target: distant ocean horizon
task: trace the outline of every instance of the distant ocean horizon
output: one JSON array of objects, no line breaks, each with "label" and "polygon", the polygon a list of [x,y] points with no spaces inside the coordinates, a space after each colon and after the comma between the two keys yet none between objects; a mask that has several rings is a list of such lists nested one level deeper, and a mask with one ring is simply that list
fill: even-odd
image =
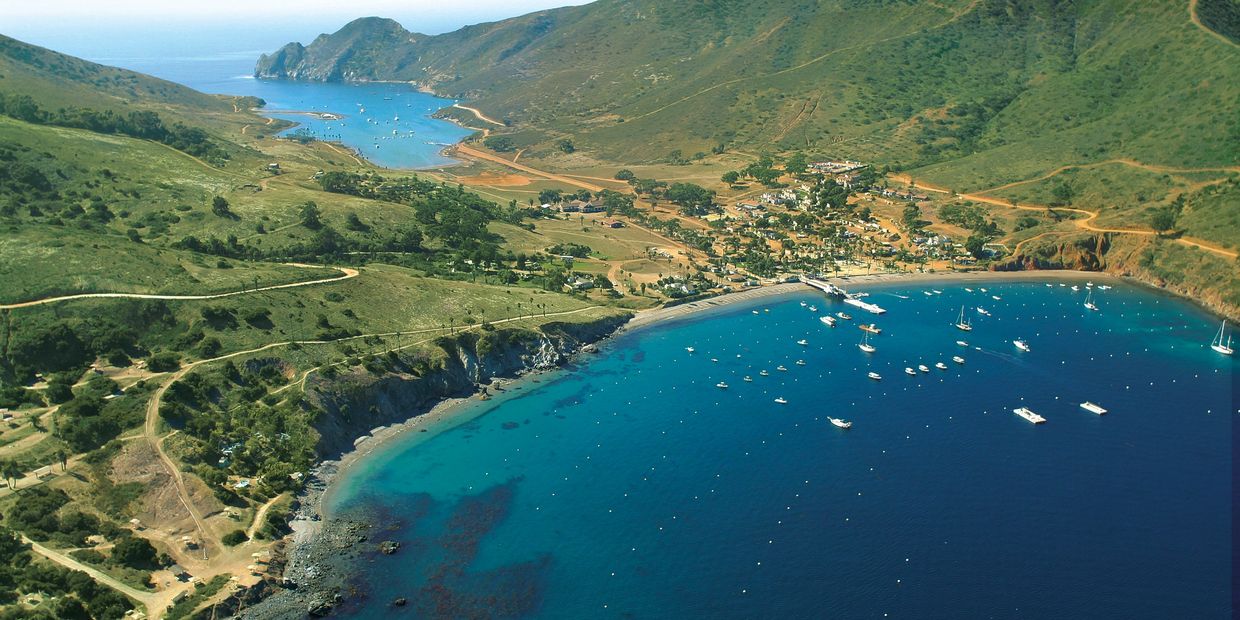
[{"label": "distant ocean horizon", "polygon": [[[895,282],[863,288],[889,312],[877,317],[810,292],[744,303],[620,335],[578,365],[469,408],[460,425],[431,436],[405,435],[356,463],[335,482],[326,504],[332,514],[369,520],[402,546],[398,556],[372,555],[338,568],[353,577],[355,589],[341,612],[357,618],[386,618],[391,600],[405,596],[421,617],[468,617],[479,614],[556,618],[820,618],[1228,618],[1230,605],[1234,361],[1208,349],[1218,319],[1180,299],[1108,278],[1110,290],[1095,289],[1096,313],[1083,307],[1086,290],[1034,281],[996,280],[980,285]],[[874,354],[860,352],[861,321],[878,323]],[[1026,406],[1049,420],[1036,427],[1011,411]],[[855,315],[830,329],[818,319],[840,311]],[[954,328],[962,307],[975,328],[968,333]],[[1111,410],[1101,417],[1078,406],[1087,400]],[[849,431],[833,427],[828,416],[852,421]],[[1028,353],[1013,347],[1015,338],[1029,342]]]}]

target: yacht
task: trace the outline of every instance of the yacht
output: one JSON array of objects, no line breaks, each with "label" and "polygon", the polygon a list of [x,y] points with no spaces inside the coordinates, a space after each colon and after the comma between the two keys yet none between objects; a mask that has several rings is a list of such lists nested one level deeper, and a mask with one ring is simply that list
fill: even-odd
[{"label": "yacht", "polygon": [[965,362],[964,358],[963,358],[959,356],[952,356],[952,361],[958,364],[964,364]]},{"label": "yacht", "polygon": [[992,314],[991,313],[983,308],[979,307],[976,309],[978,314],[985,316],[989,316]]},{"label": "yacht", "polygon": [[1218,333],[1211,343],[1211,348],[1218,353],[1225,355],[1233,355],[1233,349],[1231,346],[1232,339],[1231,334],[1228,334],[1225,344],[1223,338],[1226,324],[1226,320],[1224,320],[1221,325]]},{"label": "yacht", "polygon": [[997,295],[992,295],[992,299],[993,299],[997,301],[1001,300],[1001,297]]},{"label": "yacht", "polygon": [[801,307],[806,307],[807,305],[807,303],[803,301],[801,301],[800,304]]},{"label": "yacht", "polygon": [[1012,341],[1016,348],[1022,351],[1028,352],[1030,349],[1029,345],[1023,340],[1018,339]]},{"label": "yacht", "polygon": [[955,325],[957,328],[963,331],[971,331],[972,329],[970,322],[965,319],[964,312],[964,307],[962,304],[958,320]]},{"label": "yacht", "polygon": [[1072,286],[1072,290],[1077,291],[1081,290],[1081,287],[1078,286],[1074,284]]},{"label": "yacht", "polygon": [[935,367],[941,370],[945,370],[948,368],[946,364],[942,362],[936,362]]},{"label": "yacht", "polygon": [[684,349],[689,353],[693,353],[695,352],[695,348],[691,346],[687,347]]},{"label": "yacht", "polygon": [[974,292],[972,288],[965,287],[964,290],[967,292],[972,293]]},{"label": "yacht", "polygon": [[983,293],[984,293],[988,292],[987,288],[980,288],[979,290]]},{"label": "yacht", "polygon": [[1097,305],[1092,301],[1092,288],[1087,295],[1086,301],[1084,303],[1085,308],[1093,311],[1097,311],[1098,309]]},{"label": "yacht", "polygon": [[881,328],[877,328],[875,324],[873,323],[867,325],[865,324],[859,325],[859,329],[876,335],[881,334],[882,331]]},{"label": "yacht", "polygon": [[727,389],[729,385],[725,382],[720,381],[722,382],[717,383],[715,387],[722,389]]},{"label": "yacht", "polygon": [[778,397],[774,399],[774,402],[778,404],[786,404],[787,400],[782,397]]},{"label": "yacht", "polygon": [[808,344],[807,340],[803,339],[797,341],[797,344],[801,346],[807,346]]},{"label": "yacht", "polygon": [[918,374],[917,371],[910,367],[906,367],[904,370],[905,373],[911,376],[915,376]]},{"label": "yacht", "polygon": [[820,321],[826,325],[830,327],[835,327],[836,319],[830,316],[825,315],[820,317]]},{"label": "yacht", "polygon": [[918,366],[918,370],[923,373],[929,373],[930,371],[929,367],[923,364],[919,365]]},{"label": "yacht", "polygon": [[794,363],[799,366],[805,366],[806,364],[805,360],[801,359],[799,359]]},{"label": "yacht", "polygon": [[956,343],[958,346],[967,347],[969,346],[967,341],[959,340],[957,340]]},{"label": "yacht", "polygon": [[1111,286],[1107,285],[1099,285],[1097,288],[1100,290],[1108,290],[1112,288]]},{"label": "yacht", "polygon": [[809,310],[812,312],[818,312],[818,310],[816,306],[809,306]]},{"label": "yacht", "polygon": [[760,313],[756,310],[752,310],[751,313],[755,315],[757,315]]},{"label": "yacht", "polygon": [[751,376],[747,375],[743,378],[744,383],[745,382],[752,382],[753,380]]},{"label": "yacht", "polygon": [[847,429],[851,428],[852,424],[850,421],[846,421],[842,419],[830,417],[828,419],[832,425],[842,429]]},{"label": "yacht", "polygon": [[868,332],[863,334],[862,342],[858,344],[858,348],[862,351],[866,353],[874,353],[877,349],[868,343]]},{"label": "yacht", "polygon": [[923,294],[927,296],[933,296],[933,293],[929,291],[923,291]]},{"label": "yacht", "polygon": [[846,313],[841,311],[836,313],[836,316],[841,319],[846,320],[851,320],[852,318],[851,316]]},{"label": "yacht", "polygon": [[761,370],[759,373],[760,376],[769,376],[769,371],[765,370]]},{"label": "yacht", "polygon": [[1025,407],[1020,407],[1013,410],[1014,413],[1023,418],[1035,424],[1040,424],[1046,422],[1045,418]]},{"label": "yacht", "polygon": [[786,366],[780,365],[776,368],[777,371],[781,371],[786,372],[787,370]]},{"label": "yacht", "polygon": [[942,290],[932,289],[932,292],[936,295],[940,295],[942,294]]},{"label": "yacht", "polygon": [[873,380],[879,381],[882,379],[881,375],[880,375],[876,372],[871,371],[867,373],[868,378],[869,378]]},{"label": "yacht", "polygon": [[1103,415],[1107,413],[1106,409],[1096,404],[1089,401],[1080,404],[1081,408],[1096,414],[1099,415]]}]

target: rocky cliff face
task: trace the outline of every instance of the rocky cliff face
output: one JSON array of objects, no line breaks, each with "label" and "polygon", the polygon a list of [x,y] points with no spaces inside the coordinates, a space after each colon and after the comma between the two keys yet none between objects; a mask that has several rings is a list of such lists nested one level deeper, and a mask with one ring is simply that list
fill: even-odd
[{"label": "rocky cliff face", "polygon": [[259,59],[254,72],[255,77],[267,79],[289,79],[311,81],[363,81],[379,79],[392,79],[406,62],[410,46],[423,38],[407,31],[394,20],[372,17],[352,21],[336,33],[320,35],[307,46],[294,42],[286,45],[270,55],[264,54]]},{"label": "rocky cliff face", "polygon": [[1221,260],[1215,260],[1198,250],[1176,245],[1173,241],[1150,236],[1116,235],[1105,233],[1063,237],[1031,248],[991,267],[996,271],[1016,271],[1065,269],[1103,272],[1132,279],[1157,288],[1161,288],[1194,301],[1212,311],[1234,320],[1240,319],[1240,286],[1237,282],[1234,265]]},{"label": "rocky cliff face", "polygon": [[495,377],[512,377],[531,370],[555,368],[564,364],[572,353],[611,334],[629,319],[628,315],[619,315],[581,324],[549,323],[537,330],[519,329],[500,329],[479,334],[471,332],[443,338],[437,342],[441,354],[434,358],[403,355],[387,361],[387,369],[379,373],[360,369],[332,378],[317,377],[311,380],[306,389],[308,402],[322,413],[314,424],[320,434],[319,453],[322,458],[334,458],[351,449],[355,439],[376,427],[403,421],[425,412],[441,399],[471,395],[482,384]]}]

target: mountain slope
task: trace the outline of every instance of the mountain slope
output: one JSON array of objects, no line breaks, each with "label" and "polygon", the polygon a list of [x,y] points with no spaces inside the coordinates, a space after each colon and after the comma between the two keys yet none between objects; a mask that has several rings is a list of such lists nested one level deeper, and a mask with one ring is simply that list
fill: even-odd
[{"label": "mountain slope", "polygon": [[255,75],[272,78],[413,80],[448,96],[470,99],[492,115],[510,118],[518,128],[537,130],[533,142],[571,134],[576,142],[613,161],[650,161],[675,150],[706,151],[715,146],[771,149],[808,148],[915,169],[1005,147],[1004,158],[1018,158],[1013,174],[988,175],[983,184],[1014,180],[1048,162],[1123,157],[1187,165],[1225,164],[1235,160],[1239,131],[1240,55],[1236,48],[1192,24],[1184,0],[1132,4],[1113,0],[983,0],[918,4],[894,0],[655,2],[651,0],[603,0],[589,5],[551,10],[431,37],[406,32],[388,19],[364,18],[303,48],[294,44],[259,61]]}]

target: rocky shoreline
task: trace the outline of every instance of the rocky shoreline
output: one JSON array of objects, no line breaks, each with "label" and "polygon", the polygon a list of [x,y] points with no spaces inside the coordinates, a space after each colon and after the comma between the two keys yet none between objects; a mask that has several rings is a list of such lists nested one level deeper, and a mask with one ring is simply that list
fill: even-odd
[{"label": "rocky shoreline", "polygon": [[[808,291],[805,285],[797,283],[764,287],[644,312],[628,321],[605,321],[601,329],[590,329],[569,339],[540,339],[533,350],[528,341],[509,344],[513,349],[491,352],[491,369],[482,357],[458,359],[459,365],[445,370],[472,376],[467,389],[445,383],[428,393],[417,393],[412,400],[392,397],[391,386],[379,381],[368,384],[358,396],[383,402],[404,420],[372,428],[348,448],[339,442],[328,442],[339,457],[324,461],[309,474],[290,521],[293,531],[275,562],[284,564],[283,577],[261,582],[249,596],[259,600],[237,612],[235,617],[259,620],[324,616],[365,594],[352,589],[345,567],[354,566],[367,555],[400,553],[380,537],[370,521],[361,516],[325,514],[323,502],[332,485],[350,466],[407,432],[427,432],[438,424],[446,427],[460,422],[460,409],[474,397],[506,391],[515,377],[532,377],[564,368],[582,355],[597,351],[597,342],[630,331],[756,299]],[[840,286],[851,287],[901,281],[947,283],[993,280],[1057,279],[1062,280],[1119,279],[1150,288],[1160,288],[1143,281],[1105,272],[1066,270],[1029,270],[1021,271],[986,271],[909,274],[880,274],[829,279]],[[407,411],[421,411],[409,418]]]}]

